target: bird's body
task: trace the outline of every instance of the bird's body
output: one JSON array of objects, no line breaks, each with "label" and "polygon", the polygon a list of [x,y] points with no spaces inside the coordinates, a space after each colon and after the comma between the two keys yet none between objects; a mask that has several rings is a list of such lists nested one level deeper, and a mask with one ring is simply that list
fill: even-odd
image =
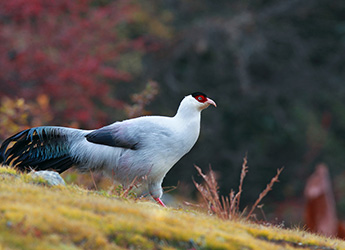
[{"label": "bird's body", "polygon": [[[102,171],[111,177],[125,185],[129,185],[135,180],[145,183],[152,197],[162,204],[160,200],[162,193],[161,185],[164,177],[176,162],[189,152],[198,139],[200,127],[201,110],[210,105],[216,104],[202,93],[195,93],[183,99],[175,116],[171,117],[157,116],[145,116],[122,121],[94,130],[84,130],[69,128],[44,126],[25,130],[7,139],[0,148],[0,154],[4,163],[15,166],[19,170],[26,171],[31,169],[38,170],[55,170],[61,173],[75,164],[80,171]],[[199,101],[198,97],[203,99]]]}]

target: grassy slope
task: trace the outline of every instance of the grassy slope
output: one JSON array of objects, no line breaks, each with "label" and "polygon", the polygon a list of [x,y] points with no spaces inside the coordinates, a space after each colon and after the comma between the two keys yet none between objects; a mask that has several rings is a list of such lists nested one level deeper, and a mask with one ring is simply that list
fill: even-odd
[{"label": "grassy slope", "polygon": [[108,197],[73,186],[61,187],[49,187],[35,183],[26,175],[17,176],[13,170],[0,167],[0,249],[162,249],[214,249],[321,249],[325,250],[336,249],[345,249],[345,242],[338,240],[321,237],[301,231],[293,230],[284,230],[272,227],[268,227],[237,221],[222,221],[216,218],[193,211],[170,209],[164,209],[153,203],[147,202],[134,202]]}]

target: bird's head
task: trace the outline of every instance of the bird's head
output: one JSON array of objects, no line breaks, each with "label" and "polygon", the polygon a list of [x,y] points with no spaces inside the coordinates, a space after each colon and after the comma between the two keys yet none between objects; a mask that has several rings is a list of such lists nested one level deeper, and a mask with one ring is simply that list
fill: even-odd
[{"label": "bird's head", "polygon": [[216,107],[216,103],[211,99],[207,97],[204,93],[199,92],[195,92],[185,97],[180,104],[178,111],[178,114],[183,114],[183,116],[187,115],[188,116],[193,113],[195,112],[199,112],[206,108],[210,105],[212,105]]},{"label": "bird's head", "polygon": [[211,99],[207,97],[204,93],[199,92],[195,92],[185,97],[181,102],[177,112],[177,115],[185,117],[186,116],[188,117],[196,112],[198,113],[204,109],[205,109],[210,105],[212,105],[216,107],[216,103]]},{"label": "bird's head", "polygon": [[198,107],[199,110],[202,110],[206,108],[210,105],[212,105],[216,107],[216,103],[211,99],[206,96],[207,95],[201,92],[194,92],[196,93],[192,93],[190,96],[193,101],[192,101],[195,106]]}]

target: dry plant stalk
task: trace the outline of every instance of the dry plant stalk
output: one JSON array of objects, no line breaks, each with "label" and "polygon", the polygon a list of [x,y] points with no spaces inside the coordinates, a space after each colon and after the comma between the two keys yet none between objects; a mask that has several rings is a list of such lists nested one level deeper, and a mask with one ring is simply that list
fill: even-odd
[{"label": "dry plant stalk", "polygon": [[243,190],[244,189],[242,189],[245,176],[248,171],[247,161],[247,157],[246,155],[243,159],[242,169],[241,172],[240,179],[239,190],[235,196],[234,197],[232,202],[233,206],[237,206],[234,208],[233,207],[233,212],[234,214],[239,212],[240,198],[241,194]]},{"label": "dry plant stalk", "polygon": [[201,194],[204,200],[208,206],[210,210],[214,212],[220,217],[224,219],[226,219],[226,214],[219,198],[218,191],[218,185],[215,178],[214,173],[210,166],[210,171],[208,175],[204,175],[199,167],[195,166],[198,172],[206,182],[206,185],[204,186],[195,182],[193,179],[193,181],[196,187]]},{"label": "dry plant stalk", "polygon": [[267,185],[265,189],[261,192],[258,198],[255,202],[247,216],[246,219],[249,219],[255,209],[261,201],[267,194],[270,190],[271,191],[273,186],[275,182],[279,182],[279,180],[278,178],[283,169],[284,168],[279,168],[281,169],[277,169],[277,174],[272,178],[270,183],[268,184]]},{"label": "dry plant stalk", "polygon": [[120,197],[123,198],[127,198],[128,195],[131,190],[135,187],[136,187],[137,181],[137,177],[135,177],[129,186],[125,188],[124,189],[122,193],[121,195],[120,193]]},{"label": "dry plant stalk", "polygon": [[93,184],[95,188],[95,190],[98,190],[98,188],[95,181],[94,176],[91,170],[90,169],[90,173],[93,183]]},{"label": "dry plant stalk", "polygon": [[[193,181],[197,189],[200,193],[208,207],[209,211],[215,213],[219,218],[224,219],[234,219],[242,217],[245,211],[240,212],[240,198],[243,191],[243,187],[244,179],[248,171],[247,161],[247,157],[244,157],[242,167],[240,178],[240,183],[238,189],[238,191],[235,195],[235,191],[231,190],[229,196],[219,196],[218,189],[219,189],[218,184],[216,180],[214,171],[210,167],[210,171],[207,175],[203,174],[201,169],[195,165],[195,167],[200,175],[204,180],[206,184],[199,184]],[[266,186],[265,190],[261,192],[258,198],[252,207],[246,218],[248,219],[251,217],[253,212],[260,202],[267,194],[272,188],[275,182],[278,182],[278,178],[283,169],[283,168],[277,170],[276,176],[272,178],[271,182]]]},{"label": "dry plant stalk", "polygon": [[223,219],[231,219],[238,218],[242,215],[239,212],[239,207],[241,194],[243,190],[242,188],[245,176],[248,171],[247,162],[246,156],[243,161],[241,174],[240,178],[239,191],[235,194],[236,193],[231,189],[229,196],[224,197],[224,196],[219,197],[218,191],[219,187],[215,177],[214,171],[210,168],[208,175],[203,174],[200,168],[196,166],[195,167],[205,182],[205,185],[198,184],[193,180],[196,187],[201,194],[206,204],[208,205],[208,209],[214,213],[219,217]]}]

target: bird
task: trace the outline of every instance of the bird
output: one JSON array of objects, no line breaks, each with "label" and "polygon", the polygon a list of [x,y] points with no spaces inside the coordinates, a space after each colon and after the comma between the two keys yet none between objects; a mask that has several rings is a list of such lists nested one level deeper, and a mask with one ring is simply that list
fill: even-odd
[{"label": "bird", "polygon": [[22,172],[51,170],[61,173],[75,165],[79,172],[99,171],[128,187],[134,180],[140,180],[154,200],[162,206],[166,207],[161,198],[163,193],[162,184],[164,178],[168,171],[186,154],[190,151],[195,144],[200,134],[201,111],[212,105],[217,108],[216,103],[205,94],[201,92],[195,92],[183,98],[174,116],[144,116],[115,122],[109,125],[93,130],[86,130],[66,127],[52,126],[41,126],[24,130],[10,137],[3,142],[0,148],[0,162],[13,167]]}]

